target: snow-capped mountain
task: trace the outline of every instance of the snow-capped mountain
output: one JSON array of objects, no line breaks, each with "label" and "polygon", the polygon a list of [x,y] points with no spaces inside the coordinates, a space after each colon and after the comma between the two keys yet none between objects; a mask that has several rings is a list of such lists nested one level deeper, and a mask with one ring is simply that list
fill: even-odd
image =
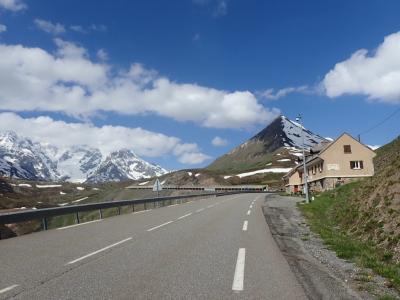
[{"label": "snow-capped mountain", "polygon": [[46,153],[46,152],[39,143],[35,143],[28,139],[20,137],[13,132],[6,132],[0,135],[0,173],[10,176],[32,180],[58,180],[60,176],[57,169],[57,165]]},{"label": "snow-capped mountain", "polygon": [[167,171],[159,166],[152,164],[141,159],[132,151],[128,149],[124,149],[113,152],[109,155],[106,158],[100,165],[96,171],[88,178],[88,182],[118,181],[129,179],[149,178],[155,176],[160,176],[167,173]]},{"label": "snow-capped mountain", "polygon": [[0,135],[0,174],[11,176],[23,179],[51,181],[65,181],[80,182],[89,181],[93,182],[116,181],[130,179],[134,179],[147,178],[152,176],[165,174],[167,171],[159,166],[151,164],[138,157],[130,150],[122,150],[114,152],[106,156],[102,155],[101,151],[84,145],[78,146],[73,146],[65,150],[61,150],[53,145],[33,142],[28,138],[24,138],[19,136],[13,132],[5,132]]},{"label": "snow-capped mountain", "polygon": [[[291,120],[284,116],[281,116],[276,119],[267,127],[249,140],[251,141],[264,143],[264,145],[268,146],[269,150],[273,151],[280,147],[293,147],[298,149],[302,149],[303,145],[306,148],[310,148],[325,140],[326,139],[320,136],[321,135],[316,134],[305,128],[298,123]],[[304,145],[303,142],[303,137],[304,135]]]},{"label": "snow-capped mountain", "polygon": [[101,163],[103,158],[101,152],[97,149],[92,148],[85,146],[72,146],[69,150],[65,151],[57,160],[58,164],[57,165],[64,180],[72,181],[77,182],[82,182],[86,181],[86,179],[94,174]]},{"label": "snow-capped mountain", "polygon": [[[292,168],[296,163],[297,157],[301,156],[301,151],[303,144],[306,149],[316,145],[325,140],[323,137],[308,130],[296,122],[291,120],[284,116],[280,116],[264,129],[247,141],[226,154],[220,157],[211,164],[207,169],[229,172],[234,172],[269,168],[273,169],[282,168]],[[304,137],[304,144],[303,143],[303,135]]]}]

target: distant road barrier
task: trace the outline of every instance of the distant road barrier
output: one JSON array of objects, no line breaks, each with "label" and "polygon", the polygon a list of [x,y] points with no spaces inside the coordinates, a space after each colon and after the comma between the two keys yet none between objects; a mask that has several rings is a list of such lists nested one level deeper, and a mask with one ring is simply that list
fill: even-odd
[{"label": "distant road barrier", "polygon": [[[213,186],[199,186],[171,185],[162,185],[162,190],[180,190],[203,191],[221,192],[236,191],[267,191],[268,187],[265,185],[235,185],[223,186],[219,185]],[[126,187],[126,189],[149,190],[153,190],[153,185],[132,185]]]},{"label": "distant road barrier", "polygon": [[144,204],[144,209],[147,210],[147,204],[152,203],[154,205],[161,202],[163,207],[168,200],[170,205],[174,201],[190,198],[213,196],[223,196],[233,194],[246,193],[255,193],[255,191],[231,191],[233,192],[215,193],[207,193],[188,195],[170,196],[151,198],[127,200],[121,200],[117,201],[83,204],[60,207],[56,207],[31,210],[26,210],[14,212],[2,213],[0,215],[0,224],[4,225],[35,220],[42,220],[42,226],[43,230],[48,230],[48,218],[58,216],[70,214],[75,214],[76,218],[76,223],[80,223],[80,218],[79,213],[82,212],[99,210],[99,219],[103,219],[103,209],[114,208],[118,208],[118,215],[121,214],[121,207],[130,206],[132,207],[132,212],[135,212],[135,205]]}]

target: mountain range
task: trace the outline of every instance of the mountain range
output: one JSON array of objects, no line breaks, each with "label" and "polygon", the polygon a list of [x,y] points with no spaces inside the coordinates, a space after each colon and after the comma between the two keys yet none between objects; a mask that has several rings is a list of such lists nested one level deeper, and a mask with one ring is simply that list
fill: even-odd
[{"label": "mountain range", "polygon": [[[83,145],[75,145],[62,150],[53,145],[34,142],[30,138],[21,137],[13,132],[6,132],[0,135],[0,173],[18,178],[32,180],[55,181],[87,182],[92,183],[132,179],[136,180],[158,176],[168,173],[164,168],[150,163],[137,156],[132,150],[123,149],[104,155],[100,150]],[[248,177],[256,174],[273,173],[285,173],[298,163],[298,158],[302,156],[302,147],[308,149],[327,139],[306,129],[302,125],[283,116],[279,116],[265,128],[247,141],[217,159],[204,170],[216,174],[220,174],[226,179],[233,177]]]},{"label": "mountain range", "polygon": [[102,154],[100,150],[83,145],[75,145],[62,150],[53,145],[35,142],[28,138],[19,136],[14,132],[8,132],[0,133],[0,174],[18,178],[32,180],[55,181],[88,182],[93,183],[109,181],[120,181],[130,179],[139,179],[162,175],[168,172],[161,167],[150,163],[140,158],[131,149],[122,149],[110,153],[106,155]]}]

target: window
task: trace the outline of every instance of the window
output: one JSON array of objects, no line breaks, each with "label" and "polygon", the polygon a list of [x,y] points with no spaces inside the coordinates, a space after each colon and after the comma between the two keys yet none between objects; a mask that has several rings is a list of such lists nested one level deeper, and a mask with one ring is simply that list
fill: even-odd
[{"label": "window", "polygon": [[362,169],[363,169],[363,161],[350,161],[350,168],[353,169],[357,170]]},{"label": "window", "polygon": [[344,150],[344,153],[347,154],[351,154],[352,153],[351,150],[351,145],[345,145],[343,146]]}]

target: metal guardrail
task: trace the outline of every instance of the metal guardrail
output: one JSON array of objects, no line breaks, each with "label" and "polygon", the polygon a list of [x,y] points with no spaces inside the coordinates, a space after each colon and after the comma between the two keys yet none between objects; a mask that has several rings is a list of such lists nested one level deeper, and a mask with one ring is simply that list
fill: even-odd
[{"label": "metal guardrail", "polygon": [[[0,225],[9,224],[29,221],[34,220],[42,220],[42,225],[44,230],[48,229],[47,222],[48,218],[62,215],[75,214],[76,218],[76,223],[80,223],[80,218],[79,213],[82,212],[99,210],[99,219],[103,219],[103,209],[114,208],[118,208],[118,214],[121,214],[121,207],[132,206],[132,211],[135,212],[135,205],[140,204],[144,204],[144,209],[147,210],[147,204],[161,202],[165,206],[165,201],[180,200],[188,198],[215,196],[221,196],[242,193],[247,193],[244,191],[234,191],[236,192],[214,193],[206,193],[189,195],[171,196],[151,198],[127,200],[123,200],[106,202],[83,204],[61,207],[56,207],[22,211],[5,213],[0,214]],[[247,191],[248,192],[255,192],[253,191]]]}]

